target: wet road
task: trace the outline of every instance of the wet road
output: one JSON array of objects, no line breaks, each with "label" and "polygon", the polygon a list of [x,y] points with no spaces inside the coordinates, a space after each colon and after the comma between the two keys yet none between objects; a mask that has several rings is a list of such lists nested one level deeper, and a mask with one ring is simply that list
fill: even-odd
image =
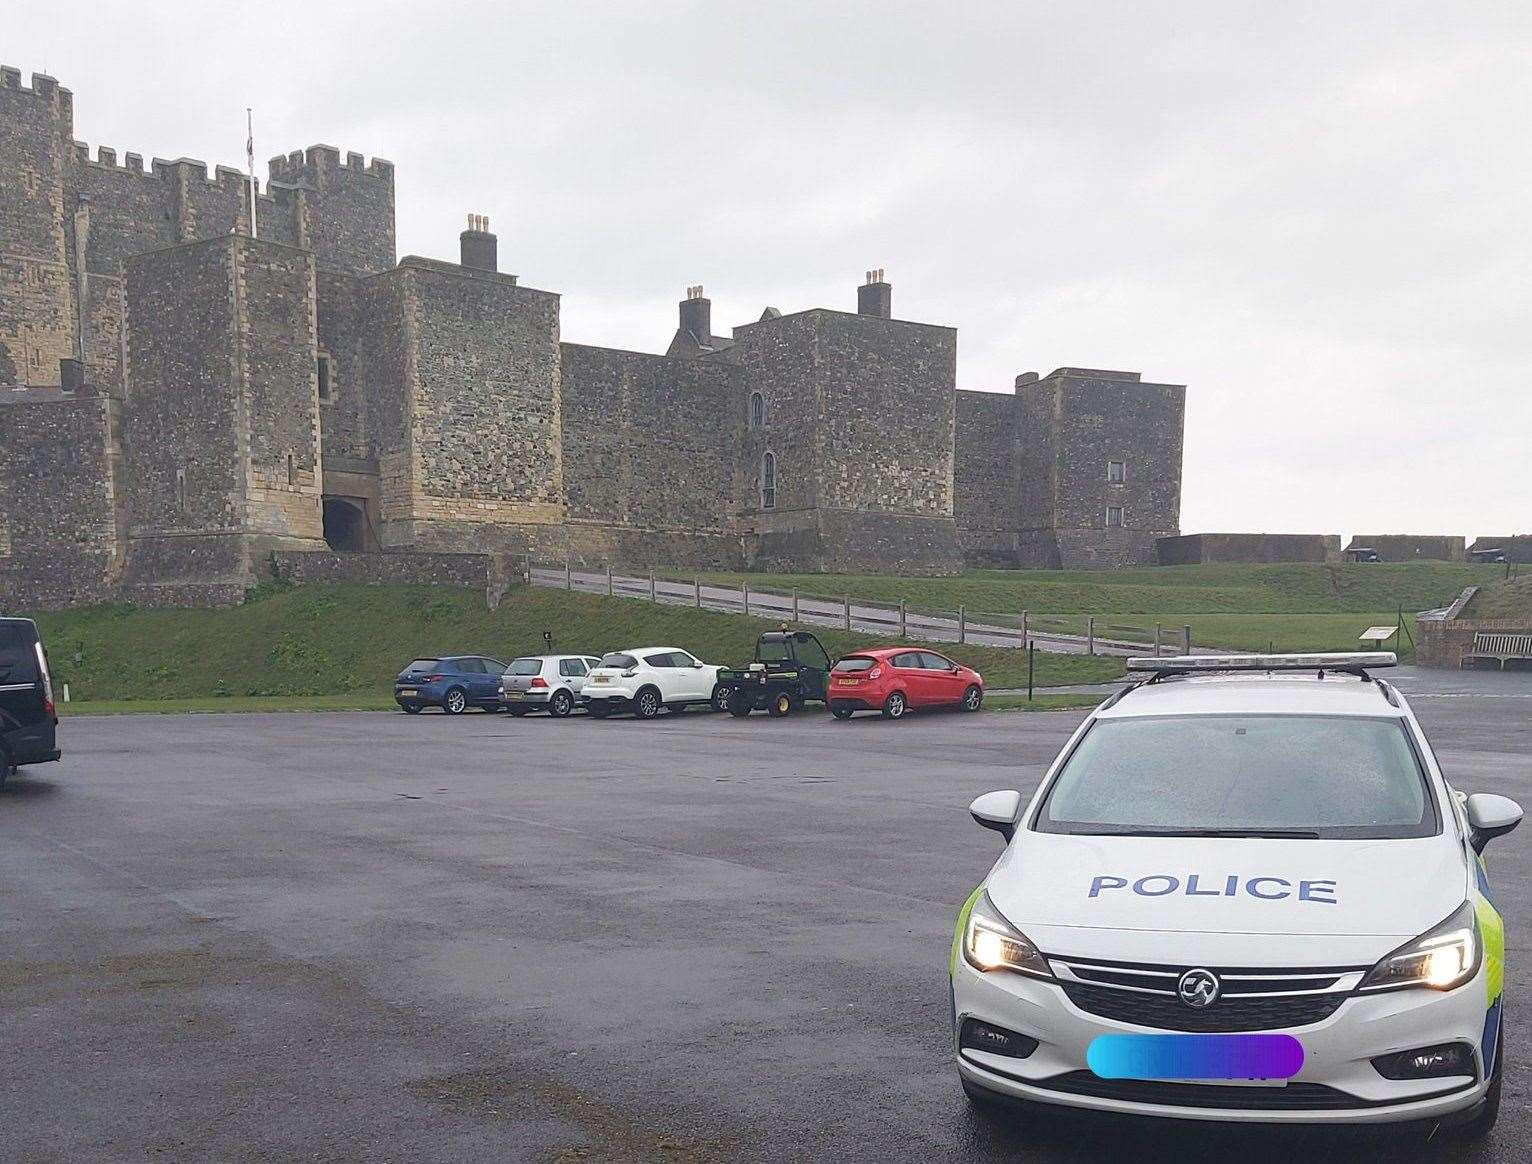
[{"label": "wet road", "polygon": [[[0,788],[0,994],[5,1000],[6,1085],[0,1088],[0,1159],[485,1160],[749,1159],[1090,1160],[1354,1159],[1375,1152],[1420,1159],[1524,1160],[1532,1143],[1527,996],[1532,992],[1532,832],[1515,833],[1491,850],[1499,899],[1509,918],[1509,1071],[1501,1126],[1489,1145],[1471,1150],[1374,1133],[1348,1136],[1044,1116],[1016,1124],[971,1113],[949,1062],[945,960],[956,908],[998,853],[999,840],[967,820],[966,803],[992,787],[1032,787],[1080,712],[833,721],[821,716],[741,721],[695,713],[647,723],[370,713],[89,718],[64,723],[65,761]],[[1526,676],[1410,685],[1442,761],[1459,786],[1532,799],[1532,713]]]}]

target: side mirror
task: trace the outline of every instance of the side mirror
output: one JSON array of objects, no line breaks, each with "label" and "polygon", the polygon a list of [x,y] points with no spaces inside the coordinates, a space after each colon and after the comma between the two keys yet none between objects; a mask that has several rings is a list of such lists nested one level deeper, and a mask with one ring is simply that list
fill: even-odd
[{"label": "side mirror", "polygon": [[1523,819],[1523,811],[1519,804],[1504,796],[1483,793],[1468,795],[1464,807],[1471,829],[1471,842],[1475,852],[1481,852],[1490,840],[1514,830]]},{"label": "side mirror", "polygon": [[982,827],[1000,832],[1008,842],[1014,836],[1017,816],[1021,806],[1021,794],[1013,790],[989,792],[975,799],[970,806],[970,812],[974,820]]}]

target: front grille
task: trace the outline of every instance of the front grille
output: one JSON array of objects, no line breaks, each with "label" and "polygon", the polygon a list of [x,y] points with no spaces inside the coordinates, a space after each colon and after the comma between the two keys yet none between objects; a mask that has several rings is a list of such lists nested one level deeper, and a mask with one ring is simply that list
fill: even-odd
[{"label": "front grille", "polygon": [[1330,1087],[1312,1083],[1290,1083],[1281,1087],[1248,1087],[1141,1080],[1103,1079],[1088,1071],[1077,1071],[1040,1081],[1027,1080],[1030,1086],[1074,1094],[1137,1103],[1212,1109],[1268,1110],[1330,1110],[1368,1107],[1372,1104]]},{"label": "front grille", "polygon": [[1278,997],[1223,996],[1206,1009],[1190,1009],[1174,995],[1122,990],[1067,981],[1061,984],[1070,1000],[1082,1010],[1107,1019],[1154,1028],[1192,1032],[1235,1032],[1281,1030],[1319,1022],[1333,1014],[1347,996],[1344,992]]},{"label": "front grille", "polygon": [[1220,993],[1211,1005],[1200,1009],[1188,1005],[1179,997],[1178,984],[1188,965],[1178,966],[1116,962],[1055,956],[1049,959],[1068,998],[1082,1011],[1115,1021],[1152,1028],[1192,1032],[1236,1032],[1281,1030],[1315,1024],[1335,1013],[1359,982],[1364,972],[1361,968],[1208,968],[1219,980]]}]

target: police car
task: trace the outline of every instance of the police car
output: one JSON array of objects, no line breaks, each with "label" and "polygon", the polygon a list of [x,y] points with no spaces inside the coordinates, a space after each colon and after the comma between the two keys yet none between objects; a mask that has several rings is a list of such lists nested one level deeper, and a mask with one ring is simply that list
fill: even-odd
[{"label": "police car", "polygon": [[1079,1108],[1203,1120],[1334,1123],[1436,1120],[1482,1135],[1497,1118],[1503,1071],[1504,932],[1481,855],[1488,842],[1519,824],[1522,809],[1504,796],[1460,793],[1447,782],[1407,701],[1374,671],[1395,664],[1392,653],[1330,655],[1204,656],[1128,661],[1145,679],[1102,703],[1071,738],[1028,803],[1015,791],[990,792],[970,805],[975,820],[1007,838],[1007,849],[960,912],[950,962],[957,1067],[965,1090],[977,1103],[1022,1099]]}]

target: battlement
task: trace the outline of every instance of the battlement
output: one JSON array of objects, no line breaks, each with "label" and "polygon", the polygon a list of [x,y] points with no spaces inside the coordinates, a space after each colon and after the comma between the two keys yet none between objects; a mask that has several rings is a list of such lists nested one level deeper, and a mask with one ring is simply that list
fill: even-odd
[{"label": "battlement", "polygon": [[393,183],[394,164],[377,156],[367,162],[363,154],[352,151],[346,153],[343,161],[338,147],[322,144],[315,144],[307,148],[271,158],[268,164],[270,180],[291,185],[325,186],[332,175],[342,179],[365,177]]},{"label": "battlement", "polygon": [[29,95],[48,102],[61,102],[72,105],[72,91],[60,86],[56,78],[48,75],[34,72],[31,76],[31,84],[30,88],[22,84],[22,75],[20,69],[10,66],[0,66],[0,90],[10,90],[23,95]]}]

